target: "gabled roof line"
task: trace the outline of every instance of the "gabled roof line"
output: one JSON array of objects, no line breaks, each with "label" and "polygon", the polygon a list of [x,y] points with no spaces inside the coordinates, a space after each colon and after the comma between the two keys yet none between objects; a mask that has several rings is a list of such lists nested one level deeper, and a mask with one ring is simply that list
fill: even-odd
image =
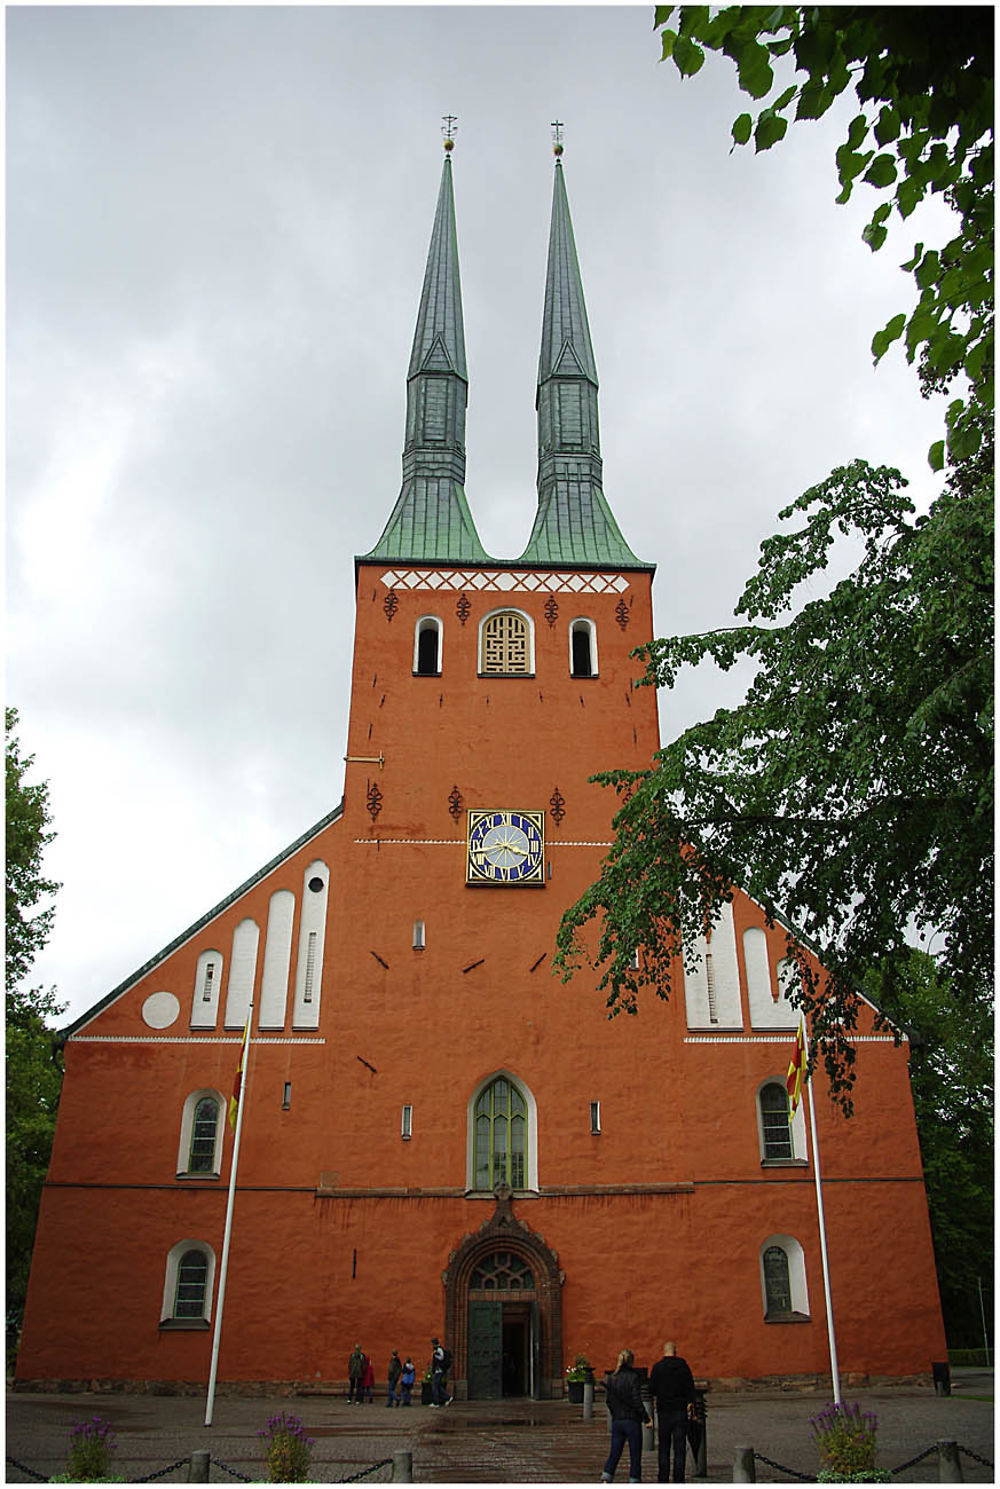
[{"label": "gabled roof line", "polygon": [[342,816],[344,808],[343,797],[338,806],[325,816],[170,943],[91,1008],[60,1032],[61,1038],[68,1039],[87,1023],[103,1011],[169,956],[197,934],[214,919],[230,907],[281,864],[289,859],[321,831]]}]

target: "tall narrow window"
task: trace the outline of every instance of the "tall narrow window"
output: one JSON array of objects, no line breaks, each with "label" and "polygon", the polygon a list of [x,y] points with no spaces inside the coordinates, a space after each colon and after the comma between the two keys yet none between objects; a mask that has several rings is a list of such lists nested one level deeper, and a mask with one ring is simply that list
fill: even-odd
[{"label": "tall narrow window", "polygon": [[788,1095],[784,1086],[775,1081],[764,1085],[759,1094],[759,1102],[763,1160],[785,1160],[794,1158]]},{"label": "tall narrow window", "polygon": [[780,1246],[774,1245],[766,1248],[763,1255],[763,1268],[766,1303],[766,1316],[770,1318],[779,1315],[792,1313],[792,1295],[787,1252]]},{"label": "tall narrow window", "polygon": [[482,631],[481,673],[489,675],[531,675],[531,666],[530,634],[528,621],[517,612],[500,612],[484,620]]},{"label": "tall narrow window", "polygon": [[207,962],[204,969],[202,999],[205,1002],[210,1002],[212,998],[214,979],[216,968],[215,962]]},{"label": "tall narrow window", "polygon": [[718,1016],[715,989],[714,971],[711,952],[706,951],[704,959],[709,1022],[713,1024],[718,1023]]},{"label": "tall narrow window", "polygon": [[524,1098],[514,1085],[504,1077],[499,1077],[480,1094],[475,1106],[475,1188],[491,1190],[503,1183],[515,1189],[524,1187],[527,1116],[527,1108]]},{"label": "tall narrow window", "polygon": [[588,619],[577,619],[572,622],[570,628],[570,653],[571,675],[582,678],[596,676],[597,670],[596,626]]},{"label": "tall narrow window", "polygon": [[315,968],[318,934],[315,930],[308,933],[303,999],[304,1003],[311,1003],[313,998],[313,991],[315,976]]},{"label": "tall narrow window", "polygon": [[593,1135],[599,1135],[601,1131],[600,1114],[600,1101],[590,1101],[590,1130]]},{"label": "tall narrow window", "polygon": [[208,1273],[208,1259],[203,1251],[191,1248],[183,1254],[178,1265],[175,1297],[172,1317],[180,1319],[189,1318],[202,1318],[205,1314],[206,1288]]},{"label": "tall narrow window", "polygon": [[442,625],[438,617],[426,616],[417,621],[415,636],[413,670],[416,675],[435,676],[441,673]]},{"label": "tall narrow window", "polygon": [[402,1106],[401,1125],[401,1135],[402,1139],[408,1141],[412,1136],[412,1105],[406,1104]]},{"label": "tall narrow window", "polygon": [[198,1100],[193,1116],[191,1142],[187,1170],[190,1173],[214,1172],[219,1112],[219,1104],[214,1097],[207,1096]]}]

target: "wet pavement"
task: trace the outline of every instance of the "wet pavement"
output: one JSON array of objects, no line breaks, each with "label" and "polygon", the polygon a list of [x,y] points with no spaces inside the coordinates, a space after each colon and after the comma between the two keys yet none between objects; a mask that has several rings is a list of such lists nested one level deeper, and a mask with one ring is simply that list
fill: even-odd
[{"label": "wet pavement", "polygon": [[[7,1392],[6,1483],[32,1483],[64,1471],[69,1432],[75,1423],[98,1414],[113,1424],[119,1440],[115,1469],[128,1482],[187,1483],[191,1453],[202,1448],[212,1454],[211,1482],[264,1482],[266,1474],[258,1433],[269,1417],[283,1409],[300,1417],[313,1440],[311,1482],[385,1482],[391,1480],[393,1454],[410,1453],[415,1483],[598,1483],[608,1445],[606,1414],[599,1397],[591,1420],[567,1401],[458,1402],[444,1408],[387,1409],[379,1399],[358,1408],[333,1395],[255,1398],[217,1395],[211,1428],[204,1427],[205,1398],[132,1394],[54,1394]],[[993,1371],[954,1371],[952,1396],[937,1398],[931,1388],[844,1391],[845,1403],[859,1402],[879,1418],[879,1465],[893,1472],[925,1452],[920,1462],[892,1475],[896,1484],[938,1482],[937,1440],[957,1441],[965,1481],[993,1483]],[[707,1482],[732,1483],[734,1451],[743,1445],[755,1449],[757,1482],[814,1480],[819,1465],[808,1420],[827,1403],[825,1394],[790,1392],[713,1392],[707,1398]],[[656,1451],[646,1449],[642,1480],[657,1481]],[[624,1459],[615,1478],[624,1483],[627,1471]]]}]

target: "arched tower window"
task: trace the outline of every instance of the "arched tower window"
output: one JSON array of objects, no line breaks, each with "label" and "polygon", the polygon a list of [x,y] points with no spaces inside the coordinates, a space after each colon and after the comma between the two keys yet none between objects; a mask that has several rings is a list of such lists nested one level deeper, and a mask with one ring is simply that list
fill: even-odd
[{"label": "arched tower window", "polygon": [[775,1077],[763,1083],[757,1092],[757,1112],[761,1159],[763,1165],[806,1163],[805,1118],[801,1101],[793,1116],[785,1084]]},{"label": "arched tower window", "polygon": [[475,1104],[474,1115],[474,1188],[490,1191],[503,1183],[517,1190],[525,1187],[528,1110],[524,1097],[509,1079],[501,1075],[481,1092]]},{"label": "arched tower window", "polygon": [[480,672],[484,675],[531,675],[533,671],[533,653],[530,620],[517,611],[501,611],[486,617],[482,625],[481,638]]},{"label": "arched tower window", "polygon": [[596,627],[591,619],[579,618],[570,623],[570,663],[572,676],[582,678],[596,676],[598,671],[597,660]]},{"label": "arched tower window", "polygon": [[433,616],[426,616],[417,621],[415,632],[413,670],[416,675],[431,676],[441,675],[441,665],[443,631],[441,619]]}]

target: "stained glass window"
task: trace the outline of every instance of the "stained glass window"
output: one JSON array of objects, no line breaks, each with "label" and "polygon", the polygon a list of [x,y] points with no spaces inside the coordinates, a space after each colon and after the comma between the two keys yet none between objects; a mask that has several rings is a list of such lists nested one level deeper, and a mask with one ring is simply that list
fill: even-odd
[{"label": "stained glass window", "polygon": [[197,1103],[194,1115],[190,1150],[187,1172],[192,1173],[209,1173],[214,1171],[219,1108],[215,1098],[203,1097]]},{"label": "stained glass window", "polygon": [[503,1183],[514,1189],[524,1188],[527,1111],[525,1100],[515,1086],[504,1077],[499,1077],[482,1092],[476,1103],[474,1116],[475,1134],[475,1188],[491,1190]]},{"label": "stained glass window", "polygon": [[201,1318],[205,1316],[205,1300],[208,1270],[208,1259],[203,1251],[191,1249],[182,1256],[177,1273],[177,1283],[173,1316],[177,1318]]},{"label": "stained glass window", "polygon": [[759,1097],[763,1138],[763,1155],[765,1159],[790,1159],[794,1157],[787,1090],[776,1081],[765,1086],[761,1091]]},{"label": "stained glass window", "polygon": [[778,1246],[770,1246],[764,1251],[763,1262],[767,1315],[792,1312],[788,1256],[784,1249]]}]

